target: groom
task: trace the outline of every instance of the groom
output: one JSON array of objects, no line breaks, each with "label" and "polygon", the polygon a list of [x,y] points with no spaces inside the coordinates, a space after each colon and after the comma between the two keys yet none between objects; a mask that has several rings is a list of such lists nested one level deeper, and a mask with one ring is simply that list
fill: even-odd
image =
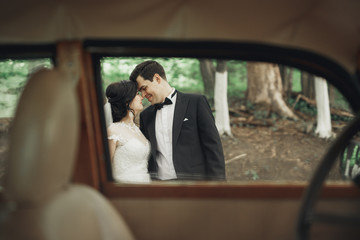
[{"label": "groom", "polygon": [[163,180],[183,179],[186,180],[225,180],[225,167],[223,151],[220,139],[209,104],[204,96],[196,94],[188,94],[180,92],[171,87],[167,81],[166,75],[164,69],[158,62],[152,60],[143,62],[135,67],[130,76],[130,80],[136,82],[139,90],[143,97],[147,98],[152,105],[145,109],[140,115],[140,128],[143,133],[151,142],[151,156],[149,162],[149,171],[153,178]]}]

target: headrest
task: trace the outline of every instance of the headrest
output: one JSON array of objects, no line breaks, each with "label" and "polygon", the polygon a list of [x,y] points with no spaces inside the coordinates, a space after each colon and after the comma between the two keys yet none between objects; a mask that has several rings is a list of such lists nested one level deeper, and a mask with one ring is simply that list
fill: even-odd
[{"label": "headrest", "polygon": [[9,149],[7,166],[5,171],[4,188],[6,196],[11,200],[19,202],[34,202],[43,200],[65,187],[70,181],[78,144],[79,126],[79,118],[78,103],[75,92],[74,84],[67,79],[67,75],[58,70],[41,69],[30,76],[20,99],[18,105],[15,117],[10,127],[9,138]]}]

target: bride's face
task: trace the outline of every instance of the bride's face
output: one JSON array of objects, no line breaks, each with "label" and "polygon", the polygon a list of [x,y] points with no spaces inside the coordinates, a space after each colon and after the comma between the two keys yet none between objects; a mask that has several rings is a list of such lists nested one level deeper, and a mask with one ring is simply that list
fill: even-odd
[{"label": "bride's face", "polygon": [[143,109],[143,105],[142,102],[143,98],[142,96],[137,94],[130,104],[130,108],[132,109],[136,112],[138,112],[142,110]]}]

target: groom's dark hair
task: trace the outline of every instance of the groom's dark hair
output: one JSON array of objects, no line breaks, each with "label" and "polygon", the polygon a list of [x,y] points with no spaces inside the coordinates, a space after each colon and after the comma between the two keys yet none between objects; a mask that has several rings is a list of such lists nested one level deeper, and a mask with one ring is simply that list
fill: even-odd
[{"label": "groom's dark hair", "polygon": [[130,80],[136,83],[136,80],[138,76],[140,76],[147,80],[153,81],[153,77],[156,73],[160,75],[162,78],[166,80],[166,76],[165,71],[161,64],[153,60],[147,60],[149,61],[145,61],[137,65],[130,75]]}]

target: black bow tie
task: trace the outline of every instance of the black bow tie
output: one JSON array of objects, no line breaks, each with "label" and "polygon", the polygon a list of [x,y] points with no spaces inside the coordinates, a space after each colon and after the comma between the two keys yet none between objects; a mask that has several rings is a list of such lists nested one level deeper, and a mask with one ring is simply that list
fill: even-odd
[{"label": "black bow tie", "polygon": [[163,103],[155,104],[154,106],[156,110],[158,110],[162,109],[164,105],[168,105],[172,104],[172,102],[169,98],[165,98],[165,101]]},{"label": "black bow tie", "polygon": [[[169,105],[173,103],[172,100],[167,97],[166,97],[164,102],[163,103],[155,104],[154,106],[156,110],[158,110],[162,109],[164,105]],[[174,96],[177,92],[177,90],[176,90],[172,93],[171,98],[173,98]]]}]

